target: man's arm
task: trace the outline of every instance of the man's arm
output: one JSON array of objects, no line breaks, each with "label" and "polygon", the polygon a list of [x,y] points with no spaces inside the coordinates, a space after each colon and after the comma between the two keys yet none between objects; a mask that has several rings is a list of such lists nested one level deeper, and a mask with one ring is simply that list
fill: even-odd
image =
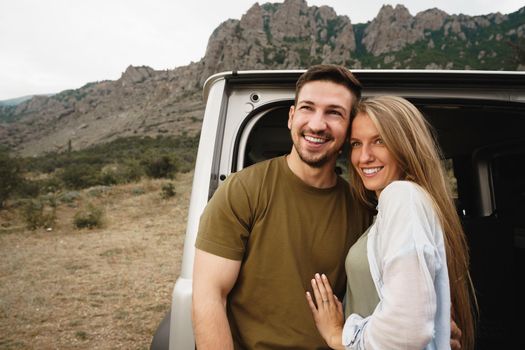
[{"label": "man's arm", "polygon": [[193,321],[193,325],[197,349],[233,349],[233,344],[231,332],[226,314],[226,298],[235,283],[237,279],[241,264],[241,261],[232,260],[220,257],[196,248],[193,275],[193,301],[192,305]]}]

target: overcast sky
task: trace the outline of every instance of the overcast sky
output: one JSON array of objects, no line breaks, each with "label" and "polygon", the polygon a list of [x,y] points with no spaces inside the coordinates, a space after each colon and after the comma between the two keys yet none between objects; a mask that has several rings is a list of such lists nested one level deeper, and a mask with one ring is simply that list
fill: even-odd
[{"label": "overcast sky", "polygon": [[[89,82],[104,80],[117,80],[128,65],[146,65],[156,69],[172,69],[201,59],[204,54],[209,36],[218,25],[229,18],[238,19],[257,1],[250,0],[89,0],[0,0],[0,100],[34,94],[53,93],[68,89],[76,89]],[[353,23],[363,23],[374,18],[383,4],[404,4],[412,15],[429,8],[437,7],[450,14],[482,15],[494,12],[509,13],[517,10],[524,5],[523,0],[446,0],[440,1],[422,0],[398,1],[376,0],[307,0],[309,6],[329,5],[340,15],[347,15]]]}]

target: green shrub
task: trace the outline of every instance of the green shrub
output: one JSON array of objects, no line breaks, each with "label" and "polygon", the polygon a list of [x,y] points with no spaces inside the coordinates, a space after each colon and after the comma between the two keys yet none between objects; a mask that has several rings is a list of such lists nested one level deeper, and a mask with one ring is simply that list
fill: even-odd
[{"label": "green shrub", "polygon": [[89,196],[94,197],[99,197],[106,193],[110,191],[110,187],[101,185],[100,185],[89,189],[88,192],[87,192]]},{"label": "green shrub", "polygon": [[34,198],[38,196],[40,194],[41,190],[41,184],[39,181],[35,181],[24,179],[22,179],[18,184],[16,190],[16,194],[21,197],[24,198]]},{"label": "green shrub", "polygon": [[10,196],[16,188],[21,181],[20,171],[21,169],[20,164],[18,160],[10,157],[6,150],[0,150],[0,208],[3,208],[5,202]]},{"label": "green shrub", "polygon": [[26,201],[23,207],[23,212],[22,212],[24,220],[28,229],[34,230],[41,227],[48,228],[52,227],[56,220],[56,202],[46,203],[50,200],[46,199],[39,198]]},{"label": "green shrub", "polygon": [[64,203],[73,203],[76,199],[80,198],[80,192],[76,191],[71,191],[64,193],[59,196],[59,200]]},{"label": "green shrub", "polygon": [[103,223],[103,218],[104,214],[102,209],[97,207],[90,203],[86,208],[79,211],[75,214],[74,219],[74,226],[79,229],[84,228],[89,228],[89,229],[102,227]]},{"label": "green shrub", "polygon": [[162,192],[161,197],[164,199],[168,199],[175,196],[176,194],[174,185],[170,182],[166,182],[168,183],[164,183],[161,187]]},{"label": "green shrub", "polygon": [[172,178],[174,173],[178,170],[175,162],[168,156],[165,155],[158,158],[154,158],[149,160],[144,160],[143,163],[145,169],[146,175],[152,178]]},{"label": "green shrub", "polygon": [[58,192],[63,186],[62,182],[57,178],[52,176],[45,179],[37,180],[30,180],[22,178],[17,185],[15,193],[18,197],[25,198],[35,198],[41,194],[45,194],[54,193]]},{"label": "green shrub", "polygon": [[56,208],[58,204],[58,198],[56,194],[54,193],[49,193],[41,196],[40,199],[47,205],[53,208]]},{"label": "green shrub", "polygon": [[38,181],[41,193],[55,193],[64,188],[64,185],[60,178],[59,178],[55,176],[51,176],[47,178],[42,180]]},{"label": "green shrub", "polygon": [[525,64],[525,38],[521,37],[523,38],[518,39],[516,43],[509,42],[509,44],[512,48],[515,56],[515,60],[517,64]]},{"label": "green shrub", "polygon": [[96,181],[102,185],[107,186],[115,185],[122,182],[119,178],[117,173],[111,170],[107,171],[105,171],[101,173],[98,177],[98,181]]},{"label": "green shrub", "polygon": [[84,331],[76,331],[75,335],[76,339],[77,337],[78,339],[83,341],[88,339],[88,333]]},{"label": "green shrub", "polygon": [[133,188],[131,191],[132,194],[136,196],[142,195],[145,194],[145,190],[143,188],[137,187],[138,188]]},{"label": "green shrub", "polygon": [[123,183],[138,182],[144,174],[144,170],[138,161],[129,161],[124,164],[120,165],[118,169],[118,173],[121,178]]},{"label": "green shrub", "polygon": [[120,164],[113,164],[109,166],[104,167],[101,172],[99,176],[99,183],[107,186],[119,184],[123,183],[127,183],[139,181],[144,173],[144,169],[143,169],[138,161],[132,161],[126,161]]},{"label": "green shrub", "polygon": [[[24,169],[37,173],[51,173],[58,169],[64,169],[67,174],[73,168],[83,165],[95,170],[95,174],[79,180],[71,179],[65,185],[69,188],[84,188],[99,184],[111,184],[115,181],[122,183],[135,182],[145,175],[145,164],[160,159],[158,155],[165,155],[175,167],[172,172],[191,170],[194,166],[195,158],[200,135],[188,136],[166,136],[153,137],[146,136],[136,136],[120,138],[107,143],[102,143],[85,149],[59,153],[55,152],[50,152],[38,157],[24,158]],[[105,171],[99,171],[109,167],[111,171],[109,176],[105,176]],[[91,185],[85,185],[86,181]]]},{"label": "green shrub", "polygon": [[186,173],[194,169],[196,156],[194,153],[188,153],[190,152],[182,154],[182,155],[178,163],[178,170],[182,173]]},{"label": "green shrub", "polygon": [[68,188],[75,189],[80,189],[90,187],[99,184],[99,169],[93,165],[83,164],[71,164],[65,167],[61,173],[60,176],[61,179]]}]

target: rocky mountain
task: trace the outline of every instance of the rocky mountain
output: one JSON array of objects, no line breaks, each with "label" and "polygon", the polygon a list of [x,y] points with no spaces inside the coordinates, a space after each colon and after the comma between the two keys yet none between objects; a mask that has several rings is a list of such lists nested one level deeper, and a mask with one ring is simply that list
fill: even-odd
[{"label": "rocky mountain", "polygon": [[67,90],[50,97],[37,96],[26,102],[11,107],[0,107],[3,118],[13,121],[0,123],[0,143],[9,146],[22,155],[35,155],[43,152],[64,151],[70,142],[73,149],[80,149],[102,142],[110,141],[120,137],[136,135],[182,134],[183,133],[194,134],[198,132],[202,118],[203,105],[200,90],[201,64],[191,64],[187,66],[165,71],[156,71],[148,67],[137,67],[129,66],[119,80],[90,83],[76,90]]},{"label": "rocky mountain", "polygon": [[201,88],[206,78],[216,72],[235,69],[281,69],[304,68],[316,63],[338,63],[353,68],[395,68],[470,69],[510,70],[525,69],[525,7],[511,14],[490,14],[482,16],[451,15],[434,8],[413,15],[403,6],[383,6],[374,20],[368,23],[352,24],[347,16],[339,15],[329,6],[309,6],[305,0],[286,0],[282,3],[255,4],[238,20],[230,19],[221,24],[210,36],[205,56],[198,62],[166,71],[156,71],[148,67],[128,67],[119,80],[90,83],[79,89],[66,91],[49,97],[36,97],[15,106],[0,106],[0,142],[22,155],[35,155],[44,152],[64,150],[70,142],[74,150],[129,135],[194,134],[199,131],[204,106],[201,96]]}]

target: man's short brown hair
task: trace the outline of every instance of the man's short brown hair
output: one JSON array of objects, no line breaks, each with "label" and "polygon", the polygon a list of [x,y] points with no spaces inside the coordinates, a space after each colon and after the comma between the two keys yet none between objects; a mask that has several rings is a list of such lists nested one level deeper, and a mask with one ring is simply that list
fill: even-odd
[{"label": "man's short brown hair", "polygon": [[352,94],[354,98],[352,105],[351,116],[355,115],[357,104],[361,96],[362,85],[352,73],[345,67],[339,65],[327,64],[322,64],[318,65],[315,65],[310,68],[300,76],[296,84],[295,99],[294,103],[296,106],[299,93],[302,88],[306,83],[314,81],[328,81],[345,86]]}]

